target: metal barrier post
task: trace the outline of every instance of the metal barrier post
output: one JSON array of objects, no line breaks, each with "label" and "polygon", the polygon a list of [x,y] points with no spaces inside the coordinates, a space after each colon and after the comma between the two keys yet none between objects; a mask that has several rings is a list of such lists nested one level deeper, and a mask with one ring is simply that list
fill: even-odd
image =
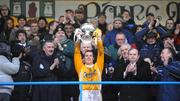
[{"label": "metal barrier post", "polygon": [[82,96],[83,98],[82,93],[83,87],[81,83],[79,87],[80,87],[80,101],[82,101]]}]

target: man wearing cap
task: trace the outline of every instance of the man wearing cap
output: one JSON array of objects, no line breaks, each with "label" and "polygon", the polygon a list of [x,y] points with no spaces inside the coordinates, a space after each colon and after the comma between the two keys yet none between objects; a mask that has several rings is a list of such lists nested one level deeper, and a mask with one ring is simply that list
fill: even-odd
[{"label": "man wearing cap", "polygon": [[[74,81],[78,80],[77,77],[76,73],[74,69],[73,59],[74,51],[74,44],[72,40],[68,39],[66,35],[65,34],[64,29],[60,26],[59,26],[55,29],[54,34],[54,42],[56,46],[56,52],[57,52],[56,54],[62,67],[63,67],[63,70],[62,77],[60,77],[61,80],[68,81]],[[78,86],[76,85],[63,85],[62,90],[63,94],[62,92],[62,97],[63,101],[71,101],[69,100],[77,101],[78,99]]]},{"label": "man wearing cap", "polygon": [[108,32],[107,33],[104,39],[104,45],[107,47],[111,46],[109,45],[114,45],[116,43],[115,38],[117,33],[120,32],[124,33],[127,39],[128,43],[132,45],[134,47],[136,47],[135,42],[135,40],[133,34],[131,33],[127,30],[123,28],[124,24],[124,21],[120,18],[115,18],[114,21],[114,27],[112,31]]},{"label": "man wearing cap", "polygon": [[65,35],[64,29],[60,26],[59,26],[55,29],[54,34],[54,42],[57,47],[58,51],[57,50],[57,55],[61,61],[62,60],[64,62],[67,69],[67,70],[71,69],[73,65],[72,61],[74,53],[74,45],[72,40],[66,38],[68,37]]},{"label": "man wearing cap", "polygon": [[138,40],[142,45],[140,48],[139,46],[140,52],[141,57],[145,59],[145,58],[149,58],[153,61],[155,65],[157,65],[161,62],[159,61],[160,59],[160,55],[159,57],[161,48],[160,46],[160,42],[158,41],[157,34],[156,32],[151,31],[149,32],[148,33],[144,35],[145,39]]}]

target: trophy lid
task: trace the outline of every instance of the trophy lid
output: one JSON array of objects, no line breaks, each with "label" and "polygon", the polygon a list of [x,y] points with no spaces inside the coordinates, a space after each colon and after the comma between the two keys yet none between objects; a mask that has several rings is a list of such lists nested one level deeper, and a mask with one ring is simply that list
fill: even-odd
[{"label": "trophy lid", "polygon": [[95,28],[94,29],[93,24],[89,23],[84,23],[83,25],[82,23],[81,29],[84,33],[85,31],[85,34],[91,34],[89,33],[94,32]]}]

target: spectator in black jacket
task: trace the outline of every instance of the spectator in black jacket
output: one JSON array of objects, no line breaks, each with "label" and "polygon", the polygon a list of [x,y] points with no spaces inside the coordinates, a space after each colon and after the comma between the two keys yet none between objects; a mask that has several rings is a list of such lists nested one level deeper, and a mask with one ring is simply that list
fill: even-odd
[{"label": "spectator in black jacket", "polygon": [[[59,61],[57,57],[55,55],[54,50],[55,46],[54,46],[53,42],[49,41],[46,41],[43,46],[42,52],[38,53],[37,52],[32,54],[33,60],[33,66],[32,70],[33,76],[33,81],[57,81],[58,79],[58,74],[61,74]],[[35,85],[37,86],[33,86],[33,88],[32,93],[33,91],[32,97],[32,101],[61,101],[61,86],[55,85]]]},{"label": "spectator in black jacket", "polygon": [[[128,62],[121,62],[120,67],[118,67],[114,74],[113,78],[116,80],[131,81],[147,81],[151,80],[151,74],[150,67],[149,63],[148,63],[141,59],[137,49],[130,49],[128,53]],[[149,86],[143,85],[123,85],[119,88],[120,90],[120,100],[123,101],[149,101],[150,99],[150,97]]]}]

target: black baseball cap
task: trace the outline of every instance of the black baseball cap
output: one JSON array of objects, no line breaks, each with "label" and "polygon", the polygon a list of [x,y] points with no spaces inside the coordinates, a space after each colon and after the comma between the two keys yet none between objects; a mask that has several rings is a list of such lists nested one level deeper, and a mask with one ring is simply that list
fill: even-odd
[{"label": "black baseball cap", "polygon": [[147,38],[152,38],[153,37],[157,38],[157,33],[151,31],[149,32],[145,35],[147,40]]}]

